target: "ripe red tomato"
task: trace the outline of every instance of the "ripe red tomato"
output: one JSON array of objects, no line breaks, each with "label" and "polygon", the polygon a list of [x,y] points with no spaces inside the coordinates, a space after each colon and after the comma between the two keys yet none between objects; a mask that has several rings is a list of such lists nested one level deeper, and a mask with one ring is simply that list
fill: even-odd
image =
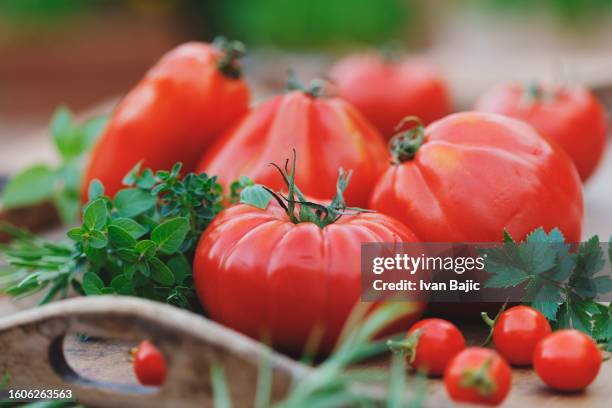
[{"label": "ripe red tomato", "polygon": [[575,330],[560,330],[549,335],[536,346],[533,357],[534,368],[539,377],[550,387],[562,391],[577,391],[586,388],[596,378],[602,363],[601,353],[594,341],[582,332]]},{"label": "ripe red tomato", "polygon": [[136,377],[141,384],[151,386],[162,386],[166,377],[166,367],[165,360],[161,352],[148,340],[143,340],[133,352],[133,366]]},{"label": "ripe red tomato", "polygon": [[447,116],[424,129],[418,126],[400,134],[391,142],[394,160],[378,181],[368,207],[403,221],[425,242],[498,242],[502,240],[504,227],[517,240],[521,240],[530,232],[539,227],[549,230],[558,227],[570,243],[580,241],[583,210],[582,187],[577,172],[566,154],[543,138],[528,125],[520,121],[500,115],[478,112],[464,112]]},{"label": "ripe red tomato", "polygon": [[454,356],[465,348],[465,341],[464,337],[457,327],[451,323],[445,320],[436,318],[430,318],[419,321],[412,326],[407,333],[404,342],[391,342],[392,348],[406,353],[407,363],[418,371],[427,373],[430,376],[442,376],[448,363]]},{"label": "ripe red tomato", "polygon": [[533,354],[537,344],[552,331],[550,326],[544,315],[531,307],[519,305],[511,308],[503,312],[499,317],[493,329],[493,340],[497,351],[512,365],[525,366],[532,364]]},{"label": "ripe red tomato", "polygon": [[276,190],[282,187],[282,181],[268,163],[282,161],[294,148],[300,155],[296,180],[304,194],[317,199],[326,199],[335,193],[335,181],[340,167],[353,171],[353,183],[348,187],[345,198],[350,205],[365,206],[371,191],[371,187],[384,168],[384,163],[388,157],[383,140],[380,135],[358,111],[348,103],[340,98],[319,96],[314,93],[296,90],[273,98],[255,108],[211,149],[206,152],[197,170],[218,176],[219,183],[226,186],[243,175]]},{"label": "ripe red tomato", "polygon": [[[212,318],[255,339],[265,338],[276,348],[297,355],[303,352],[306,343],[315,330],[321,330],[323,334],[319,349],[323,354],[331,351],[349,314],[361,297],[361,245],[366,242],[383,242],[387,243],[418,242],[416,236],[403,224],[387,216],[376,213],[345,214],[337,219],[330,206],[326,206],[325,222],[313,217],[316,211],[304,214],[311,207],[301,203],[291,210],[292,197],[286,197],[284,210],[277,201],[273,201],[264,209],[240,203],[221,212],[203,233],[195,254],[194,267],[194,282],[200,302]],[[423,302],[415,302],[415,313],[403,321],[404,327],[418,317],[424,306]],[[323,207],[317,205],[318,212]],[[280,195],[276,198],[283,202]]]},{"label": "ripe red tomato", "polygon": [[184,171],[193,171],[201,155],[221,132],[247,112],[249,100],[249,91],[245,82],[241,79],[236,49],[224,49],[211,44],[191,42],[180,46],[166,54],[125,97],[115,109],[108,125],[94,149],[85,173],[83,193],[85,202],[89,183],[94,179],[98,179],[104,184],[107,195],[113,196],[122,186],[122,179],[139,161],[143,160],[143,166],[154,170],[169,169],[177,162],[182,162]]},{"label": "ripe red tomato", "polygon": [[450,113],[451,109],[449,94],[445,82],[435,69],[420,58],[406,58],[395,60],[374,54],[350,56],[338,62],[329,73],[337,85],[340,96],[353,104],[371,121],[386,138],[390,138],[394,133],[394,128],[405,115],[414,115],[420,117],[423,122],[427,124]]},{"label": "ripe red tomato", "polygon": [[444,374],[444,382],[447,392],[452,400],[459,402],[476,403],[491,405],[498,405],[506,398],[511,386],[511,370],[506,361],[493,350],[476,347],[470,347],[457,354],[449,363]]},{"label": "ripe red tomato", "polygon": [[564,87],[559,87],[548,84],[540,84],[529,87],[516,83],[505,83],[493,88],[480,97],[476,104],[476,109],[486,111],[498,113],[520,119],[530,124],[543,135],[553,140],[563,148],[573,160],[583,181],[589,178],[602,158],[608,132],[608,124],[605,110],[592,92],[582,86]]}]

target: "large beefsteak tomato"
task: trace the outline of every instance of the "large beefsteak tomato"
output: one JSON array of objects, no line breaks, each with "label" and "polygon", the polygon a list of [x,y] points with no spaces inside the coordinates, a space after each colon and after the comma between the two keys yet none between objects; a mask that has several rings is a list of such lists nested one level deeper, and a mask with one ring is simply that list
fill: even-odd
[{"label": "large beefsteak tomato", "polygon": [[581,235],[583,208],[582,186],[578,174],[569,157],[556,145],[550,143],[525,122],[495,114],[478,112],[464,112],[451,115],[429,125],[426,129],[419,125],[394,137],[390,143],[394,160],[379,180],[370,201],[370,208],[394,217],[408,225],[425,242],[497,242],[502,240],[504,228],[517,240],[521,240],[530,232],[539,227],[549,230],[558,227],[569,242],[579,242]]},{"label": "large beefsteak tomato", "polygon": [[527,86],[517,83],[504,83],[493,88],[480,97],[476,104],[476,110],[492,112],[501,114],[520,119],[532,125],[537,131],[560,145],[572,159],[583,181],[591,176],[602,157],[606,142],[608,131],[608,123],[605,109],[592,92],[581,86],[564,87],[554,86],[550,84],[532,84]]},{"label": "large beefsteak tomato", "polygon": [[[357,212],[344,206],[341,193],[347,181],[341,173],[336,197],[328,206],[307,202],[302,194],[290,187],[288,196],[274,195],[277,200],[260,208],[247,204],[238,204],[221,212],[203,234],[196,251],[194,265],[194,280],[198,296],[202,305],[212,318],[251,337],[270,341],[275,348],[294,354],[300,354],[314,332],[323,332],[318,350],[323,353],[331,351],[351,311],[360,299],[361,279],[361,245],[365,242],[417,242],[416,236],[400,222],[382,214]],[[415,302],[413,312],[401,321],[402,330],[417,318],[424,308],[424,302]],[[293,172],[284,172],[284,178],[291,187],[294,183]]]},{"label": "large beefsteak tomato", "polygon": [[448,89],[441,75],[430,65],[420,58],[387,58],[379,54],[357,54],[342,59],[332,67],[330,74],[338,88],[339,95],[354,105],[375,125],[385,138],[390,138],[394,133],[394,126],[407,114],[419,116],[425,125],[450,113],[451,105]]},{"label": "large beefsteak tomato", "polygon": [[316,87],[292,90],[286,94],[277,96],[255,108],[205,154],[197,171],[216,175],[220,183],[225,186],[242,176],[247,176],[255,181],[276,190],[282,188],[282,183],[269,163],[282,161],[293,148],[300,152],[296,182],[307,196],[319,199],[326,199],[334,194],[338,168],[351,169],[359,182],[351,184],[347,189],[345,199],[350,205],[365,206],[375,181],[384,169],[384,162],[389,158],[382,137],[375,129],[353,106],[341,99],[322,95]]},{"label": "large beefsteak tomato", "polygon": [[139,162],[143,160],[143,165],[154,170],[167,169],[177,162],[182,162],[184,171],[193,171],[201,155],[217,136],[248,111],[249,89],[240,76],[240,67],[237,60],[243,53],[242,44],[233,42],[218,41],[212,44],[191,42],[180,46],[166,54],[125,97],[114,111],[107,127],[93,150],[84,178],[84,201],[87,194],[87,187],[92,179],[99,179],[103,184],[108,195],[113,196],[122,186],[123,177]]}]

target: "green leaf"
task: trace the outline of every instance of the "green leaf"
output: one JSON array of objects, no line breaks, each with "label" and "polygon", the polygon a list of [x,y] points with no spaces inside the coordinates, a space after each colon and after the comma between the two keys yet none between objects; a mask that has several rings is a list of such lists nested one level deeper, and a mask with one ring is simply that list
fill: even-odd
[{"label": "green leaf", "polygon": [[151,240],[155,242],[161,252],[168,255],[172,254],[178,250],[186,237],[190,226],[188,220],[185,218],[175,218],[164,222],[156,227],[151,234]]},{"label": "green leaf", "polygon": [[599,276],[595,278],[594,277],[593,281],[597,294],[602,295],[608,294],[608,293],[612,291],[612,280],[610,276]]},{"label": "green leaf", "polygon": [[93,179],[95,180],[92,180],[89,186],[88,193],[88,197],[89,201],[92,201],[103,196],[104,194],[104,187],[102,183],[97,179]]},{"label": "green leaf", "polygon": [[545,284],[540,287],[540,288],[531,305],[535,309],[540,311],[548,320],[555,320],[562,300],[559,291],[559,289],[551,285]]},{"label": "green leaf", "polygon": [[83,278],[82,287],[86,295],[101,295],[104,287],[104,283],[103,282],[98,275],[92,272],[85,272]]},{"label": "green leaf", "polygon": [[82,242],[83,240],[83,236],[85,232],[82,228],[78,227],[70,229],[67,233],[67,236],[74,241],[78,242]]},{"label": "green leaf", "polygon": [[135,250],[145,258],[149,258],[153,257],[156,253],[157,249],[157,244],[154,242],[150,240],[142,240],[144,241],[139,241],[135,246]]},{"label": "green leaf", "polygon": [[71,225],[78,219],[81,207],[80,198],[77,193],[63,189],[64,190],[56,190],[53,196],[53,203],[60,216],[61,220],[64,225]]},{"label": "green leaf", "polygon": [[56,147],[57,149],[64,158],[70,158],[82,153],[82,146],[73,122],[73,116],[69,109],[63,106],[56,110],[51,120],[50,127],[50,131]]},{"label": "green leaf", "polygon": [[139,256],[139,253],[132,249],[122,248],[117,251],[117,255],[123,260],[129,263],[134,263],[138,260]]},{"label": "green leaf", "polygon": [[111,282],[111,286],[117,294],[124,295],[129,295],[133,293],[134,287],[132,283],[130,278],[124,274],[122,274],[115,277]]},{"label": "green leaf", "polygon": [[97,249],[101,249],[107,246],[108,242],[108,239],[106,235],[102,232],[97,230],[93,230],[88,233],[89,237],[87,239],[88,244],[93,248]]},{"label": "green leaf", "polygon": [[514,244],[515,242],[514,240],[508,231],[504,228],[503,237],[503,239],[504,243],[509,244]]},{"label": "green leaf", "polygon": [[93,146],[99,137],[106,126],[109,120],[109,116],[103,115],[87,120],[85,123],[81,125],[80,130],[81,136],[83,140],[83,146],[85,151],[89,151]]},{"label": "green leaf", "polygon": [[121,227],[117,225],[111,224],[108,228],[108,233],[110,241],[116,248],[132,248],[136,243],[136,239],[127,231]]},{"label": "green leaf", "polygon": [[128,172],[124,178],[123,177],[122,184],[123,184],[127,186],[131,186],[135,184],[138,177],[140,173],[143,161],[141,160]]},{"label": "green leaf", "polygon": [[2,206],[7,209],[33,205],[51,199],[53,195],[55,178],[55,172],[47,166],[43,165],[35,165],[16,175],[10,179],[2,193]]},{"label": "green leaf", "polygon": [[108,216],[108,209],[106,203],[103,199],[96,199],[85,207],[83,217],[83,223],[86,228],[92,230],[99,230],[103,229],[106,223]]},{"label": "green leaf", "polygon": [[159,258],[154,257],[148,260],[151,269],[151,277],[157,282],[165,286],[169,286],[175,283],[175,278],[172,272],[167,265],[162,262]]},{"label": "green leaf", "polygon": [[147,231],[146,228],[141,225],[137,222],[129,218],[118,218],[113,220],[111,225],[114,225],[120,227],[130,234],[134,239],[138,239],[144,235]]},{"label": "green leaf", "polygon": [[246,204],[254,206],[261,209],[266,209],[269,203],[272,198],[272,196],[263,186],[259,185],[252,185],[246,187],[241,191],[240,196],[240,202]]},{"label": "green leaf", "polygon": [[186,257],[181,253],[177,253],[169,260],[167,264],[174,276],[177,285],[183,284],[185,278],[192,274],[192,270],[190,265]]},{"label": "green leaf", "polygon": [[135,188],[134,188],[120,190],[116,195],[114,201],[115,206],[119,212],[120,216],[130,218],[134,217],[154,207],[157,199],[148,192]]},{"label": "green leaf", "polygon": [[586,242],[580,244],[578,254],[577,264],[575,274],[589,277],[594,275],[601,270],[605,263],[603,253],[598,236],[595,235]]}]

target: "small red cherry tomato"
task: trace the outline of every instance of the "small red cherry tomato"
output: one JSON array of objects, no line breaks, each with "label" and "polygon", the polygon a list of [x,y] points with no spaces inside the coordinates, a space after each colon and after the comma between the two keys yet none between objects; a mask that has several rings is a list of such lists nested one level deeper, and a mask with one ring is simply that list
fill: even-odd
[{"label": "small red cherry tomato", "polygon": [[430,376],[442,376],[448,363],[454,356],[465,348],[465,341],[464,337],[457,327],[451,323],[445,320],[437,318],[428,318],[420,321],[413,325],[407,333],[405,340],[398,342],[390,342],[391,349],[406,353],[407,363],[417,370],[427,373]]},{"label": "small red cherry tomato", "polygon": [[138,347],[132,350],[133,358],[134,356],[133,366],[136,377],[141,384],[151,386],[160,386],[164,383],[166,376],[166,367],[165,360],[161,352],[148,340],[145,340],[140,343]]},{"label": "small red cherry tomato", "polygon": [[579,331],[570,329],[554,332],[541,341],[536,347],[533,358],[534,369],[543,382],[552,388],[561,391],[577,391],[585,388],[594,381],[600,369],[602,362],[602,355],[595,342],[590,337]]},{"label": "small red cherry tomato", "polygon": [[447,392],[452,400],[459,402],[479,403],[489,405],[498,405],[506,398],[511,386],[511,369],[507,362],[493,350],[477,347],[470,347],[457,354],[450,362],[444,373],[444,381]]},{"label": "small red cherry tomato", "polygon": [[532,364],[533,353],[536,346],[541,340],[551,333],[551,328],[545,316],[538,311],[528,306],[515,306],[503,312],[498,318],[493,330],[493,339],[496,349],[510,364],[520,366],[527,366]]}]

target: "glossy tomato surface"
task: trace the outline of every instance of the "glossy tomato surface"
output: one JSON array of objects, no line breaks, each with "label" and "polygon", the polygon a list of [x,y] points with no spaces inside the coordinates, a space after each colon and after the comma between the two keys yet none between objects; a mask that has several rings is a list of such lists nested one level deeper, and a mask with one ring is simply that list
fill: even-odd
[{"label": "glossy tomato surface", "polygon": [[493,331],[493,340],[497,351],[512,365],[525,366],[531,365],[534,351],[538,343],[549,334],[551,333],[551,327],[544,315],[538,311],[530,307],[521,305],[513,307],[503,312],[499,317]]},{"label": "glossy tomato surface", "polygon": [[560,330],[549,335],[538,344],[534,352],[533,361],[534,369],[543,382],[552,388],[561,391],[578,391],[584,389],[595,380],[602,364],[601,352],[594,341],[582,332],[575,330]]},{"label": "glossy tomato surface", "polygon": [[[465,348],[465,340],[463,335],[455,325],[448,321],[437,318],[428,318],[420,321],[414,324],[407,333],[405,337],[410,338],[415,332],[419,331],[417,342],[414,352],[414,357],[409,364],[417,370],[426,373],[431,376],[441,376],[449,362],[453,357]],[[409,362],[412,356],[407,355]]]},{"label": "glossy tomato surface", "polygon": [[582,186],[577,172],[570,159],[559,147],[548,142],[531,127],[523,122],[500,115],[480,112],[464,112],[450,115],[426,127],[424,141],[411,160],[389,165],[377,183],[368,207],[403,221],[425,242],[497,242],[502,240],[504,228],[518,241],[539,226],[548,231],[558,226],[569,243],[580,241],[583,211]]},{"label": "glossy tomato surface", "polygon": [[446,390],[452,400],[459,402],[473,403],[489,405],[497,405],[503,402],[510,390],[512,373],[510,367],[505,360],[492,350],[478,347],[470,347],[457,354],[448,365],[444,375],[444,382]]},{"label": "glossy tomato surface", "polygon": [[[272,202],[265,211],[242,203],[225,210],[218,215],[204,233],[197,248],[194,265],[194,281],[201,304],[213,319],[256,339],[270,339],[275,348],[300,356],[313,330],[324,330],[320,350],[325,353],[332,349],[349,314],[360,298],[361,284],[361,244],[365,242],[416,242],[417,238],[407,227],[392,218],[376,213],[343,216],[336,222],[321,228],[312,222],[292,223],[280,206]],[[402,322],[404,328],[419,316],[424,304],[416,304],[415,314]]]},{"label": "glossy tomato surface", "polygon": [[226,187],[241,176],[246,176],[275,190],[284,186],[270,162],[281,163],[291,155],[292,149],[296,149],[298,160],[296,182],[305,194],[318,199],[325,199],[335,194],[339,168],[353,171],[353,179],[344,195],[349,206],[365,206],[375,180],[383,170],[388,156],[382,137],[353,106],[339,98],[313,97],[303,91],[295,91],[273,98],[255,108],[236,126],[223,137],[204,157],[198,169],[217,176],[220,183]]},{"label": "glossy tomato surface", "polygon": [[184,44],[167,53],[124,98],[115,109],[106,128],[93,150],[84,178],[84,196],[91,180],[98,179],[104,184],[107,195],[113,196],[122,186],[122,179],[139,161],[143,160],[143,168],[161,169],[168,170],[177,162],[182,162],[184,171],[193,171],[200,157],[218,135],[248,111],[249,91],[243,79],[225,75],[216,65],[223,54],[210,44],[193,42]]},{"label": "glossy tomato surface", "polygon": [[135,351],[133,364],[134,372],[139,382],[144,385],[153,386],[160,386],[165,382],[166,374],[166,367],[165,360],[161,352],[150,342],[150,341],[146,340],[141,342]]},{"label": "glossy tomato surface", "polygon": [[407,115],[419,116],[425,125],[450,113],[451,107],[448,89],[441,75],[430,65],[420,58],[385,59],[382,55],[370,54],[358,54],[341,59],[331,70],[330,74],[338,88],[339,95],[350,102],[362,112],[379,130],[387,139],[393,135],[395,126]]},{"label": "glossy tomato surface", "polygon": [[605,109],[592,92],[582,86],[558,87],[546,84],[532,85],[537,87],[531,89],[527,86],[517,83],[506,83],[493,88],[480,97],[476,104],[477,110],[499,113],[522,120],[530,124],[539,132],[560,145],[572,159],[577,168],[582,180],[589,179],[602,157],[608,134],[608,123]]}]

